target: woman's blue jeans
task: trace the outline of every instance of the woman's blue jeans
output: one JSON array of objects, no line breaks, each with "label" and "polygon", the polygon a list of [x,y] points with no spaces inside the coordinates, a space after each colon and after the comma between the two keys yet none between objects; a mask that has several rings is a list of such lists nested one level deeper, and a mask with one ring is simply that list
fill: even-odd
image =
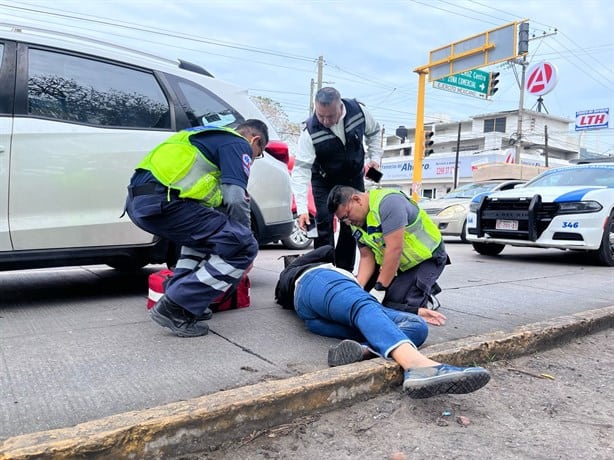
[{"label": "woman's blue jeans", "polygon": [[311,332],[325,336],[366,342],[370,349],[381,356],[386,357],[402,343],[410,343],[417,347],[423,344],[428,334],[428,326],[422,318],[414,314],[391,309],[383,306],[362,288],[358,283],[338,272],[327,268],[317,268],[306,273],[297,284],[295,292],[295,310]]}]

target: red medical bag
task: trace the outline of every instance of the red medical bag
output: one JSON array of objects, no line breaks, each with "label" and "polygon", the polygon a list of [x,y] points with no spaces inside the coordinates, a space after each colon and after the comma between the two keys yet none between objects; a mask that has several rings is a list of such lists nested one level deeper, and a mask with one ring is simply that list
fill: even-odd
[{"label": "red medical bag", "polygon": [[[240,281],[236,289],[232,291],[230,290],[217,297],[209,307],[212,311],[217,312],[233,309],[250,307],[250,281],[247,275],[244,275]],[[147,303],[147,309],[151,309],[156,302],[161,298],[165,291],[167,281],[173,276],[173,272],[168,269],[164,269],[149,275],[149,287]]]}]

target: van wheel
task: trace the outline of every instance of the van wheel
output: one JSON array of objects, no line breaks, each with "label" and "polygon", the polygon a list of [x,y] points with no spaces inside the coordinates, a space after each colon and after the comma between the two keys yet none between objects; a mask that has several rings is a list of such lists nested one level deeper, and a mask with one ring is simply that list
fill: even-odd
[{"label": "van wheel", "polygon": [[472,245],[474,250],[480,254],[490,256],[495,256],[501,253],[505,246],[506,245],[500,244],[493,244],[481,243],[473,242]]},{"label": "van wheel", "polygon": [[[285,248],[295,250],[302,250],[308,248],[312,243],[312,239],[307,237],[307,233],[298,226],[298,216],[295,214],[294,219],[292,232],[287,238],[280,240]],[[312,219],[314,217],[309,217]]]},{"label": "van wheel", "polygon": [[137,255],[130,257],[129,256],[113,258],[105,263],[110,267],[122,272],[131,272],[139,270],[149,263],[142,257]]}]

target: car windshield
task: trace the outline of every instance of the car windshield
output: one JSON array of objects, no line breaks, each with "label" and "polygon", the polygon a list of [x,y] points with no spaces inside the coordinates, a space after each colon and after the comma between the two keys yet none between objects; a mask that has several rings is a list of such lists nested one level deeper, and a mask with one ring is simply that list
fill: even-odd
[{"label": "car windshield", "polygon": [[528,183],[527,186],[597,186],[614,187],[614,166],[592,165],[574,166],[545,172]]},{"label": "car windshield", "polygon": [[449,193],[442,197],[442,199],[465,198],[471,198],[478,194],[491,191],[500,183],[470,183],[457,188]]}]

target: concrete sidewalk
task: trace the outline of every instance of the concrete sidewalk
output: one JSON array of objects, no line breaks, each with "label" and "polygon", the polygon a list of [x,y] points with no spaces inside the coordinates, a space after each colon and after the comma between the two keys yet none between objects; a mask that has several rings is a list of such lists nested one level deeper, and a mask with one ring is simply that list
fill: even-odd
[{"label": "concrete sidewalk", "polygon": [[[134,411],[80,424],[71,428],[53,430],[9,438],[0,445],[0,459],[68,458],[110,458],[117,459],[140,458],[165,458],[211,449],[228,440],[237,440],[254,431],[289,422],[298,417],[317,411],[328,410],[359,398],[368,398],[399,385],[402,378],[401,369],[394,363],[379,358],[350,365],[322,370],[287,379],[256,384],[141,411]],[[461,365],[511,358],[556,346],[579,336],[610,328],[614,325],[614,305],[519,327],[510,333],[496,332],[475,337],[442,343],[424,348],[422,352],[436,360]]]},{"label": "concrete sidewalk", "polygon": [[[182,340],[150,321],[145,310],[147,275],[161,267],[150,267],[136,274],[123,274],[103,266],[0,273],[0,458],[123,458],[162,458],[217,445],[232,437],[286,421],[310,411],[321,410],[387,390],[402,380],[398,366],[380,359],[332,369],[326,367],[326,349],[338,341],[309,333],[293,311],[283,310],[273,300],[273,290],[288,250],[262,247],[251,275],[251,307],[217,314],[209,321],[210,333],[204,337]],[[589,264],[580,254],[507,247],[502,256],[489,259],[475,255],[470,245],[447,244],[452,261],[439,280],[444,291],[438,296],[448,320],[444,327],[432,327],[422,351],[450,363],[485,362],[546,345],[599,328],[611,326],[614,270]]]}]

